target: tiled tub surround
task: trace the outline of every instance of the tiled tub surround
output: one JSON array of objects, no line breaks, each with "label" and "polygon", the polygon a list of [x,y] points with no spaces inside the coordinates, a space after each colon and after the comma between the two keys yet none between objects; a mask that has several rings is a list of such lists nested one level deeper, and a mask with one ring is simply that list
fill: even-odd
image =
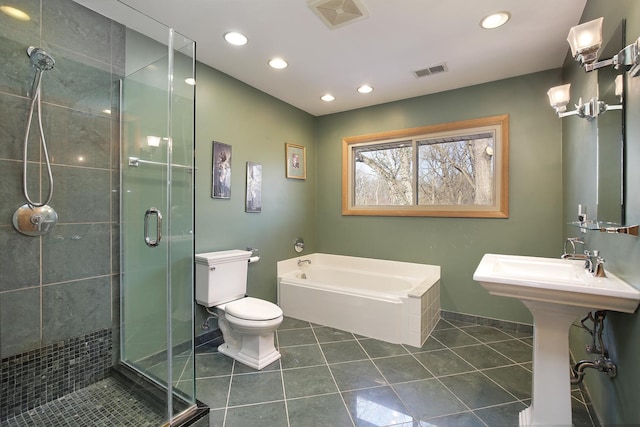
[{"label": "tiled tub surround", "polygon": [[[278,262],[277,266],[278,288],[278,304],[287,316],[329,326],[393,343],[400,343],[421,347],[440,317],[440,266],[316,253]],[[299,260],[311,261],[297,266]]]},{"label": "tiled tub surround", "polygon": [[[457,321],[440,320],[423,346],[417,347],[388,343],[328,327],[286,317],[276,334],[281,359],[259,372],[237,363],[216,351],[217,342],[196,347],[197,398],[211,407],[210,427],[240,427],[267,426],[272,427],[353,426],[402,427],[435,425],[440,426],[476,426],[481,427],[518,426],[518,412],[531,403],[532,338],[530,333]],[[572,392],[573,418],[575,427],[596,426],[589,414],[590,403],[577,387]]]}]

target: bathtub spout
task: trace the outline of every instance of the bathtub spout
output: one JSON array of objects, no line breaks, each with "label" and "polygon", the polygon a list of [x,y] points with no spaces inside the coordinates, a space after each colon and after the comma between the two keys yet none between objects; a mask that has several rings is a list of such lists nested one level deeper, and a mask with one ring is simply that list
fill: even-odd
[{"label": "bathtub spout", "polygon": [[305,264],[311,264],[311,260],[307,259],[299,259],[297,262],[298,267],[300,267]]}]

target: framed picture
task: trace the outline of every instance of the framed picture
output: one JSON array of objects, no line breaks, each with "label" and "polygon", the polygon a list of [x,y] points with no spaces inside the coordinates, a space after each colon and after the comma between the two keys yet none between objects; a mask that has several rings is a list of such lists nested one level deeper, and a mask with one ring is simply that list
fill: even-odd
[{"label": "framed picture", "polygon": [[249,213],[257,213],[261,212],[262,175],[262,165],[254,162],[246,162],[246,196],[245,211]]},{"label": "framed picture", "polygon": [[286,167],[286,177],[296,179],[306,179],[306,154],[304,146],[286,143],[285,145]]},{"label": "framed picture", "polygon": [[231,160],[232,150],[231,146],[223,143],[213,141],[212,160],[212,198],[230,199],[231,195]]}]

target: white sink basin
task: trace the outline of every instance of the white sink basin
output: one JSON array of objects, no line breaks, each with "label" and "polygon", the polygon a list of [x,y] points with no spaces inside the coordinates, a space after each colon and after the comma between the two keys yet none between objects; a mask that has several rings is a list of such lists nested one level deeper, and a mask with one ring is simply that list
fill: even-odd
[{"label": "white sink basin", "polygon": [[572,426],[569,367],[569,330],[575,319],[593,310],[611,310],[633,313],[640,302],[640,292],[614,275],[607,273],[607,277],[593,277],[584,268],[585,262],[548,258],[487,254],[482,259],[475,272],[473,278],[492,294],[520,299],[533,315],[534,325],[532,396],[532,405],[519,413],[519,426]]},{"label": "white sink basin", "polygon": [[607,277],[593,277],[584,268],[584,261],[507,255],[485,254],[472,277],[492,294],[516,298],[522,300],[539,301],[579,307],[584,307],[588,310],[611,310],[629,313],[633,313],[640,302],[640,292],[616,276],[607,271]]}]

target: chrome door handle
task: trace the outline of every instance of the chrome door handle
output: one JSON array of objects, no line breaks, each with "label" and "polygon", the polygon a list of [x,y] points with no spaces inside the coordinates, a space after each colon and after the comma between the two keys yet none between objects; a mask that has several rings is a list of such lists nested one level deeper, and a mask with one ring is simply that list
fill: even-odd
[{"label": "chrome door handle", "polygon": [[[144,236],[145,244],[150,247],[154,247],[158,246],[161,240],[162,236],[162,215],[160,211],[154,207],[150,207],[146,212],[144,218]],[[155,215],[157,219],[156,235],[156,239],[152,239],[149,235],[149,218],[151,215]]]}]

